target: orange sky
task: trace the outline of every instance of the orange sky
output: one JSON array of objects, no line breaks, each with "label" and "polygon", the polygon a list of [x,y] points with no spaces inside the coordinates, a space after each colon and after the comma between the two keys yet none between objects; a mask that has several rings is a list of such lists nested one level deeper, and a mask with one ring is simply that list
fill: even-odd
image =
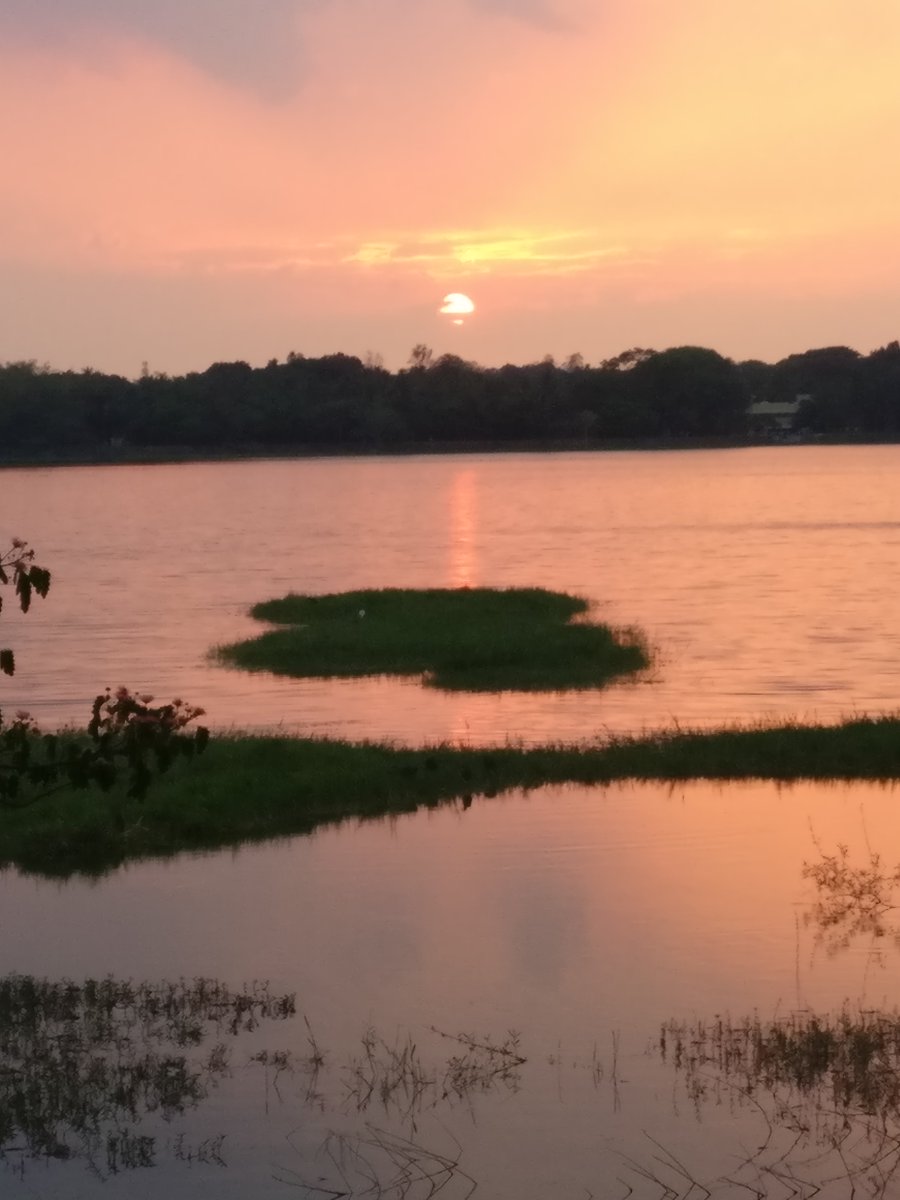
[{"label": "orange sky", "polygon": [[[900,4],[885,0],[523,0],[192,0],[189,15],[173,0],[66,0],[64,17],[49,11],[51,0],[4,0],[0,35],[0,360],[35,358],[56,365],[121,371],[202,369],[213,360],[375,350],[396,368],[420,341],[489,364],[580,352],[592,363],[632,345],[704,344],[736,357],[776,357],[836,341],[868,350],[900,335]],[[436,312],[449,291],[468,292],[478,305],[475,318],[455,328]]]}]

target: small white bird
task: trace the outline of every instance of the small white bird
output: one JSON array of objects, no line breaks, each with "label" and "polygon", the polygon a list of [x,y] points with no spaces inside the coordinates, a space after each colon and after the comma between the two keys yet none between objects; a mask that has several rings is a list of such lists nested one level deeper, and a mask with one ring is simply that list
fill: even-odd
[{"label": "small white bird", "polygon": [[358,615],[360,619],[364,618],[366,614],[366,610],[364,608],[360,608],[358,612]]}]

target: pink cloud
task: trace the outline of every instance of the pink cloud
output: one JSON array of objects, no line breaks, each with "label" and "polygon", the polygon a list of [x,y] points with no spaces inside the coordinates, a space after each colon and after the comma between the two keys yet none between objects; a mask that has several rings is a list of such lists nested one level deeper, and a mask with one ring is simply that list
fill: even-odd
[{"label": "pink cloud", "polygon": [[47,47],[61,47],[84,56],[100,58],[109,57],[116,39],[147,41],[164,48],[219,79],[273,98],[292,94],[300,78],[300,47],[296,26],[298,15],[310,7],[313,0],[239,0],[66,0],[54,5],[26,0],[4,0],[0,10],[0,30],[23,41]]}]

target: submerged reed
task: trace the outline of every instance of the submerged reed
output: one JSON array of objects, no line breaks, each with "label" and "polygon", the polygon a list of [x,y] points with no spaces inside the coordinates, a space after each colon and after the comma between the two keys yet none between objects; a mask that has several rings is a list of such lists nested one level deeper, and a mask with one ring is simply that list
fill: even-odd
[{"label": "submerged reed", "polygon": [[895,1178],[900,1168],[900,1012],[843,1008],[839,1013],[820,1015],[807,1010],[765,1020],[755,1013],[738,1020],[723,1016],[688,1023],[669,1021],[660,1030],[660,1054],[674,1067],[699,1118],[706,1106],[730,1106],[756,1112],[760,1127],[759,1143],[731,1173],[727,1181],[760,1197],[788,1194],[811,1196],[820,1192],[823,1184],[841,1182],[844,1194],[885,1198],[896,1194]]},{"label": "submerged reed", "polygon": [[[109,978],[79,982],[9,975],[0,980],[0,1157],[24,1167],[26,1159],[82,1160],[100,1178],[156,1163],[160,1151],[162,1131],[175,1119],[202,1102],[230,1069],[229,1042],[268,1020],[283,1020],[294,1016],[294,997],[273,995],[266,984],[255,983],[235,991],[216,980],[202,979],[141,983]],[[217,1138],[192,1148],[179,1133],[173,1148],[174,1157],[183,1161],[222,1158]]]}]

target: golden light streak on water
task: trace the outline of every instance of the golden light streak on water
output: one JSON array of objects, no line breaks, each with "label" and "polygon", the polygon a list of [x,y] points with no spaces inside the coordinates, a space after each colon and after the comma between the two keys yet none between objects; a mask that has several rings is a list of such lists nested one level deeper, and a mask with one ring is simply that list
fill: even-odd
[{"label": "golden light streak on water", "polygon": [[458,470],[452,480],[449,502],[450,550],[449,584],[453,587],[472,587],[476,585],[477,573],[477,553],[476,544],[478,517],[478,500],[475,469],[467,466]]}]

